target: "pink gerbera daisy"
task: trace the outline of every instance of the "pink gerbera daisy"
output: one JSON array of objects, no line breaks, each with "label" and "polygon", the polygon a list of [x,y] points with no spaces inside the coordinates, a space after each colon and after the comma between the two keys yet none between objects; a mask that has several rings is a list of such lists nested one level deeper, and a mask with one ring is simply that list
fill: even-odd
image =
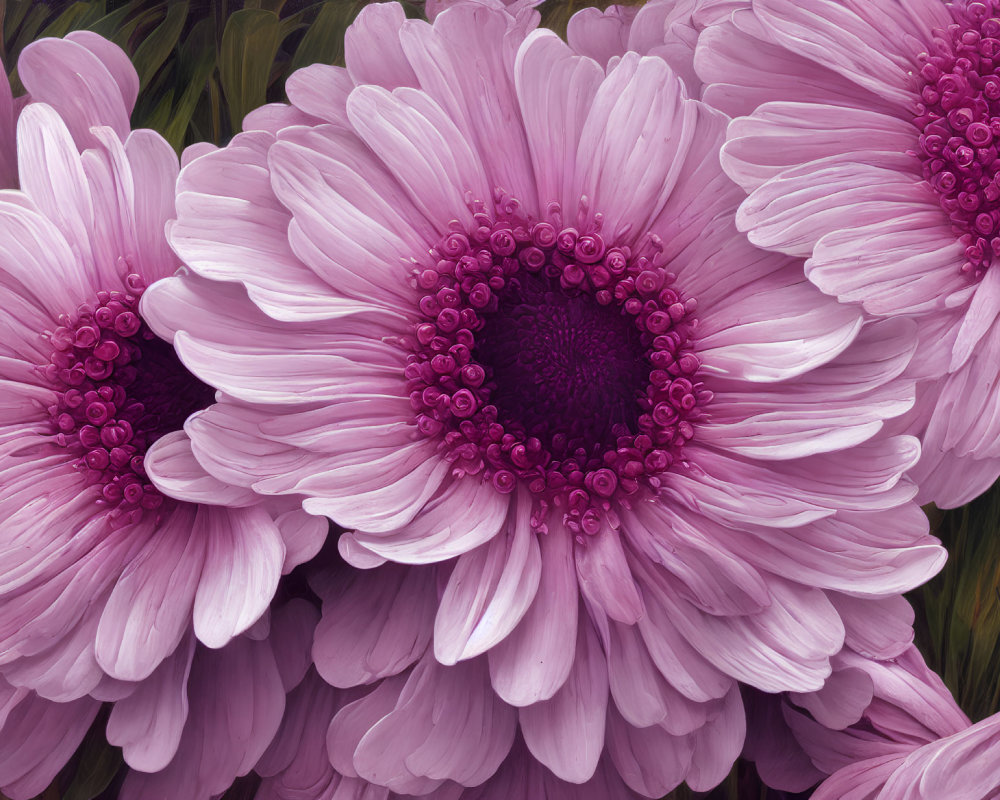
[{"label": "pink gerbera daisy", "polygon": [[991,484],[1000,472],[1000,270],[991,267],[1000,257],[1000,161],[995,138],[1000,132],[1000,4],[993,2],[922,0],[744,0],[727,21],[712,25],[701,34],[695,66],[707,85],[704,99],[729,113],[749,115],[732,122],[722,165],[750,194],[741,207],[737,222],[755,244],[808,259],[805,272],[820,289],[877,317],[911,316],[920,323],[920,346],[912,372],[923,380],[911,428],[923,435],[923,457],[913,476],[921,487],[921,498],[949,508],[965,503]]},{"label": "pink gerbera daisy", "polygon": [[1000,717],[992,717],[974,726],[960,709],[939,677],[925,665],[918,651],[912,647],[898,658],[887,662],[872,661],[847,650],[838,657],[833,676],[822,692],[797,696],[755,696],[749,706],[749,721],[758,733],[744,753],[755,761],[762,777],[769,786],[798,792],[823,781],[812,797],[818,800],[938,800],[992,800],[1000,789]]},{"label": "pink gerbera daisy", "polygon": [[[195,374],[221,391],[217,403],[186,422],[194,458],[218,480],[268,496],[305,495],[304,508],[344,526],[339,552],[361,571],[346,570],[327,554],[313,561],[313,582],[325,605],[313,652],[320,675],[337,688],[385,681],[378,706],[367,707],[350,763],[361,778],[400,793],[425,794],[449,782],[474,787],[493,776],[517,740],[561,781],[584,785],[606,763],[638,794],[658,797],[682,780],[705,789],[725,776],[742,741],[739,679],[767,691],[819,689],[845,640],[895,656],[909,639],[907,608],[896,595],[932,575],[944,560],[902,474],[919,456],[916,439],[885,435],[880,428],[912,406],[912,382],[900,377],[913,351],[913,324],[897,319],[863,326],[860,312],[824,296],[802,276],[801,262],[750,247],[731,222],[741,193],[723,176],[716,157],[728,119],[687,95],[665,60],[629,52],[603,67],[521,16],[480,5],[455,5],[430,24],[405,19],[400,5],[368,5],[346,35],[347,68],[311,66],[287,82],[291,104],[255,111],[229,146],[194,160],[182,171],[171,242],[192,271],[153,285],[142,299],[142,313]],[[898,641],[882,637],[884,621],[897,621]]]},{"label": "pink gerbera daisy", "polygon": [[[247,774],[270,745],[284,713],[286,693],[298,686],[310,663],[310,649],[318,611],[302,598],[281,597],[257,624],[219,650],[199,645],[190,631],[149,677],[139,683],[122,685],[122,696],[99,718],[102,702],[90,696],[67,702],[51,702],[28,690],[11,686],[0,677],[0,791],[13,800],[27,800],[40,794],[69,763],[88,730],[100,738],[106,734],[109,743],[120,746],[129,768],[115,796],[119,800],[147,800],[171,797],[205,800],[223,793],[238,776]],[[82,761],[76,769],[84,774],[94,766]]]},{"label": "pink gerbera daisy", "polygon": [[[148,129],[130,132],[128,118],[139,86],[135,71],[121,50],[94,34],[78,33],[64,40],[44,39],[24,49],[17,70],[32,100],[19,114],[16,144],[20,191],[0,191],[0,317],[4,331],[0,352],[0,672],[11,686],[33,688],[45,698],[66,702],[90,694],[109,700],[131,692],[131,682],[148,677],[191,628],[204,643],[217,648],[255,622],[266,609],[281,573],[317,551],[327,530],[323,521],[303,515],[292,498],[279,507],[191,472],[181,426],[188,413],[211,403],[215,393],[184,370],[169,344],[156,337],[144,322],[138,305],[145,286],[173,272],[177,265],[162,229],[173,213],[178,158],[163,138]],[[159,486],[148,477],[146,451],[154,441],[160,444]],[[179,503],[165,494],[174,484],[199,501]]]}]

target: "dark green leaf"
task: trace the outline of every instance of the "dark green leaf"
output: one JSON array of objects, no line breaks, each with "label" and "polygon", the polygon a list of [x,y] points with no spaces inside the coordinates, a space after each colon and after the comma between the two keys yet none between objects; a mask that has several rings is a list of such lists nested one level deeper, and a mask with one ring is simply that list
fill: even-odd
[{"label": "dark green leaf", "polygon": [[230,119],[234,129],[238,129],[245,115],[250,111],[266,103],[266,95],[273,64],[281,39],[281,21],[275,13],[261,9],[243,9],[232,14],[227,21],[223,34],[219,57],[219,68],[221,87],[229,108]]},{"label": "dark green leaf", "polygon": [[185,1],[168,3],[167,12],[163,22],[152,31],[137,48],[132,58],[133,63],[139,75],[141,89],[145,89],[153,77],[176,47],[187,18],[189,3]]},{"label": "dark green leaf", "polygon": [[289,69],[290,73],[299,68],[314,63],[343,64],[344,52],[344,33],[365,3],[348,0],[330,0],[323,3],[318,15],[306,33],[295,53]]}]

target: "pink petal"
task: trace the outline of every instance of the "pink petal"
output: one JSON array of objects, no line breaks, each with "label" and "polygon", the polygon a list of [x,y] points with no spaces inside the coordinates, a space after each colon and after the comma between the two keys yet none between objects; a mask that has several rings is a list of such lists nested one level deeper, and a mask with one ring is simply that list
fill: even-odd
[{"label": "pink petal", "polygon": [[278,730],[285,704],[285,692],[268,642],[256,642],[241,636],[217,652],[199,647],[194,661],[188,686],[190,711],[177,754],[165,769],[150,774],[133,771],[129,774],[121,791],[122,800],[147,800],[152,797],[176,796],[198,800],[206,800],[227,790],[237,776],[247,774],[262,755]]},{"label": "pink petal", "polygon": [[485,659],[466,660],[452,667],[443,667],[426,658],[414,670],[394,710],[376,723],[360,742],[354,757],[354,764],[360,776],[400,792],[407,793],[413,776],[420,776],[436,781],[448,779],[464,785],[478,785],[495,772],[510,749],[516,728],[515,711],[498,699],[491,689]]},{"label": "pink petal", "polygon": [[791,50],[829,68],[907,111],[914,107],[916,54],[930,42],[930,30],[926,31],[924,41],[917,41],[891,22],[887,14],[879,15],[878,24],[842,4],[826,0],[812,1],[807,9],[786,0],[764,0],[754,4],[754,11],[779,43]]},{"label": "pink petal", "polygon": [[397,674],[418,660],[427,648],[430,641],[437,604],[436,582],[431,568],[412,568],[389,565],[373,570],[326,573],[311,580],[311,585],[323,602],[323,616],[316,629],[313,647],[313,659],[319,672],[328,683],[343,688],[373,682],[380,678]]},{"label": "pink petal", "polygon": [[501,187],[520,201],[525,212],[537,215],[538,209],[534,207],[535,187],[524,129],[516,97],[512,72],[514,56],[524,33],[511,23],[507,12],[490,9],[482,4],[460,3],[436,21],[433,27],[415,22],[402,27],[400,37],[403,49],[419,81],[420,88],[439,103],[473,146],[492,186]]},{"label": "pink petal", "polygon": [[896,379],[908,364],[916,346],[915,327],[910,321],[896,319],[864,327],[852,346],[826,365],[768,390],[760,386],[749,392],[744,386],[733,385],[731,389],[720,382],[715,388],[712,419],[699,427],[699,440],[733,452],[762,459],[800,457],[826,451],[845,449],[868,439],[882,427],[882,421],[899,416],[910,408],[914,402],[913,383]]},{"label": "pink petal", "polygon": [[418,82],[399,43],[399,37],[405,18],[402,7],[397,4],[382,4],[363,8],[345,34],[344,43],[347,71],[356,85],[373,84],[390,89],[402,86],[417,86]]},{"label": "pink petal", "polygon": [[141,682],[132,694],[114,704],[107,726],[107,736],[109,743],[123,748],[124,756],[129,766],[148,772],[156,772],[166,767],[174,757],[180,744],[182,731],[188,716],[188,701],[187,684],[195,648],[195,639],[189,636],[147,679]]},{"label": "pink petal", "polygon": [[195,507],[180,505],[160,524],[155,534],[124,570],[108,601],[97,632],[95,647],[98,663],[112,676],[125,680],[140,680],[149,676],[160,662],[175,649],[190,621],[196,592],[206,555],[206,545],[203,528],[197,527]]},{"label": "pink petal", "polygon": [[198,639],[210,647],[217,648],[224,645],[255,622],[266,610],[276,590],[284,558],[284,544],[270,515],[261,507],[223,509],[211,506],[200,506],[195,524],[195,533],[207,542],[205,560],[194,601],[193,613],[194,629]]},{"label": "pink petal", "polygon": [[505,532],[475,550],[460,556],[441,597],[434,628],[434,654],[440,663],[447,665],[482,654],[504,639],[522,619],[535,596],[540,581],[541,559],[537,535],[530,523],[533,499],[522,491],[516,501],[516,508],[509,521]]},{"label": "pink petal", "polygon": [[747,192],[751,192],[770,179],[779,177],[783,170],[828,157],[850,152],[854,160],[864,163],[877,163],[870,159],[891,158],[916,146],[918,131],[913,125],[894,116],[862,108],[853,108],[818,103],[784,102],[767,102],[755,109],[751,116],[738,118],[730,124],[720,159],[727,174]]},{"label": "pink petal", "polygon": [[[613,619],[626,624],[634,624],[644,613],[643,602],[626,560],[620,532],[605,524],[596,535],[589,536],[575,547],[575,557],[580,588],[582,595],[598,606]],[[568,535],[568,533],[557,529],[551,535]]]},{"label": "pink petal", "polygon": [[[514,68],[515,84],[538,189],[538,208],[545,208],[553,201],[559,202],[568,211],[575,210],[580,199],[574,172],[578,145],[584,124],[604,75],[600,66],[590,59],[577,55],[551,31],[540,29],[531,33],[519,49]],[[546,75],[546,80],[538,80],[538,75]]]},{"label": "pink petal", "polygon": [[346,100],[355,85],[345,68],[322,64],[314,64],[298,70],[288,77],[285,86],[285,90],[290,102],[299,109],[326,122],[338,124],[346,128],[349,124],[346,111]]},{"label": "pink petal", "polygon": [[6,718],[0,739],[0,789],[13,800],[27,800],[41,793],[73,755],[100,709],[100,703],[86,697],[70,703],[53,703],[31,695],[18,703]]},{"label": "pink petal", "polygon": [[632,237],[640,237],[662,208],[682,172],[685,156],[695,133],[698,117],[695,103],[686,99],[683,85],[662,59],[627,54],[596,91],[590,111],[582,128],[577,156],[577,174],[570,193],[589,198],[595,210],[599,209],[605,218],[604,226],[609,233],[623,232],[631,228]]},{"label": "pink petal", "polygon": [[466,203],[465,192],[471,192],[473,199],[487,200],[492,197],[491,187],[482,167],[465,138],[444,110],[428,96],[412,89],[404,88],[391,92],[375,86],[359,86],[352,93],[347,102],[348,115],[357,133],[385,164],[407,192],[413,204],[434,224],[441,235],[447,232],[447,220],[458,219],[466,228],[475,224]]},{"label": "pink petal", "polygon": [[532,602],[518,626],[503,640],[488,652],[492,684],[498,695],[511,705],[524,707],[552,697],[565,681],[574,662],[576,649],[579,599],[573,556],[573,544],[568,536],[546,535],[538,538],[541,555],[541,572],[537,591]]},{"label": "pink petal", "polygon": [[89,129],[94,126],[109,126],[123,142],[130,130],[129,118],[138,88],[138,78],[120,49],[113,58],[107,57],[117,49],[107,43],[97,44],[98,37],[90,34],[62,39],[43,39],[31,44],[23,50],[18,60],[19,77],[34,101],[52,106],[66,122],[78,147],[82,149],[93,144]]},{"label": "pink petal", "polygon": [[852,649],[869,658],[884,659],[895,658],[908,648],[914,637],[912,626],[914,618],[913,609],[903,597],[897,595],[876,599],[867,599],[831,592],[829,596],[844,622],[846,633],[846,642]]},{"label": "pink petal", "polygon": [[510,498],[496,491],[490,482],[472,478],[450,480],[439,494],[430,500],[418,516],[407,525],[384,534],[371,534],[361,531],[350,534],[351,538],[371,552],[401,563],[423,564],[444,561],[471,551],[494,538],[509,516]]},{"label": "pink petal", "polygon": [[190,440],[183,430],[171,432],[157,440],[144,457],[144,468],[158,489],[168,496],[191,503],[201,503],[233,507],[252,505],[261,499],[248,489],[232,486],[216,479],[206,472],[192,454]]},{"label": "pink petal", "polygon": [[673,737],[661,727],[656,725],[645,728],[637,728],[624,721],[615,709],[611,709],[608,720],[607,747],[616,768],[630,788],[644,797],[660,797],[668,793],[683,781],[691,765],[694,749],[693,736]]},{"label": "pink petal", "polygon": [[523,707],[519,713],[521,731],[528,748],[535,757],[558,777],[573,783],[583,783],[593,776],[603,749],[608,692],[608,677],[606,660],[596,633],[590,624],[578,626],[576,654],[569,676],[560,689],[549,699]]}]

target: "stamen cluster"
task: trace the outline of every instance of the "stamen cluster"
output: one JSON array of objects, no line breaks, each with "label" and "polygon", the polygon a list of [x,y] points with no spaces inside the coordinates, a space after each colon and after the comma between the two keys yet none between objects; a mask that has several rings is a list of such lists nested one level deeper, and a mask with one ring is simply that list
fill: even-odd
[{"label": "stamen cluster", "polygon": [[936,31],[937,52],[920,54],[922,84],[916,124],[921,131],[919,142],[924,177],[939,194],[941,204],[966,248],[962,271],[976,279],[981,277],[1000,253],[1000,161],[997,144],[1000,139],[1000,0],[948,4],[955,22],[943,31]]},{"label": "stamen cluster", "polygon": [[611,504],[637,492],[642,484],[657,486],[656,476],[679,462],[711,395],[696,378],[701,364],[691,345],[696,300],[684,297],[673,285],[675,277],[654,262],[663,248],[650,236],[639,252],[608,242],[600,231],[600,218],[585,231],[559,224],[559,207],[550,207],[553,222],[530,220],[518,214],[518,202],[502,196],[495,206],[506,209],[493,219],[480,203],[474,206],[476,229],[466,232],[456,223],[434,252],[437,264],[415,274],[421,320],[415,327],[413,347],[405,372],[418,429],[425,435],[438,437],[457,474],[480,474],[500,492],[512,492],[519,480],[538,498],[532,523],[539,528],[550,505],[563,510],[565,524],[577,537],[598,532]]},{"label": "stamen cluster", "polygon": [[189,413],[212,402],[213,391],[190,375],[181,365],[170,344],[155,336],[138,314],[138,300],[145,287],[140,276],[132,272],[126,276],[126,290],[98,291],[93,304],[81,304],[72,318],[64,316],[59,327],[48,336],[53,349],[42,372],[58,393],[58,402],[49,408],[56,443],[80,453],[76,466],[92,482],[101,485],[99,503],[109,506],[108,520],[116,527],[139,521],[145,513],[159,508],[164,498],[147,478],[142,461],[148,447],[165,433],[180,428]]}]

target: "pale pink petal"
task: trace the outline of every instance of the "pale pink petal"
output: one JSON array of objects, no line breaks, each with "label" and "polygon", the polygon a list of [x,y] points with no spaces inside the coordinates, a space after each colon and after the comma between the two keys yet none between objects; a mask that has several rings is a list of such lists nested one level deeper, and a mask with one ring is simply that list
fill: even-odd
[{"label": "pale pink petal", "polygon": [[[574,212],[581,197],[573,195],[577,183],[575,175],[575,158],[582,130],[597,91],[604,77],[602,68],[593,60],[577,55],[551,31],[541,29],[531,33],[518,51],[514,69],[515,83],[537,185],[539,207],[544,208],[551,202],[560,202],[570,215]],[[546,75],[546,81],[537,80],[537,75]]]},{"label": "pale pink petal", "polygon": [[98,37],[90,35],[75,38],[43,39],[31,44],[23,50],[18,60],[19,77],[33,100],[54,107],[69,128],[78,147],[83,148],[93,144],[89,129],[94,126],[110,126],[123,142],[130,130],[129,118],[138,88],[138,80],[125,55],[120,50],[114,59],[108,59],[106,54],[113,52],[109,43],[95,44]]},{"label": "pale pink petal", "polygon": [[190,622],[195,595],[206,557],[205,529],[196,525],[196,507],[180,505],[158,528],[155,534],[123,571],[106,606],[97,634],[95,647],[98,661],[111,676],[126,680],[140,680],[149,676],[163,658],[173,652]]},{"label": "pale pink petal", "polygon": [[160,136],[148,130],[138,130],[131,133],[125,141],[125,151],[134,182],[139,189],[134,194],[134,250],[129,253],[133,268],[139,268],[147,284],[173,273],[179,265],[178,259],[172,252],[166,239],[165,224],[176,216],[174,200],[176,181],[179,169],[178,159],[172,147]]},{"label": "pale pink petal", "polygon": [[353,133],[328,126],[285,131],[267,154],[273,191],[293,216],[288,233],[289,244],[301,261],[338,292],[362,301],[372,301],[402,310],[415,303],[414,291],[406,282],[414,265],[408,255],[427,251],[427,242],[436,237],[394,178]]},{"label": "pale pink petal", "polygon": [[843,729],[858,722],[862,714],[871,702],[874,694],[874,687],[871,677],[861,670],[848,668],[835,670],[822,689],[812,693],[789,693],[789,699],[793,702],[809,711],[818,722],[832,729]]},{"label": "pale pink petal", "polygon": [[922,42],[897,26],[884,13],[877,22],[834,0],[815,0],[806,8],[789,0],[757,0],[753,10],[780,44],[829,68],[907,111],[915,108],[917,55],[929,44],[931,36],[928,29]]},{"label": "pale pink petal", "polygon": [[114,704],[107,726],[107,736],[109,743],[123,748],[124,758],[132,768],[154,773],[166,767],[175,756],[188,715],[188,701],[187,684],[195,648],[195,639],[189,636],[148,678],[140,683],[134,693]]},{"label": "pale pink petal", "polygon": [[716,711],[709,704],[692,702],[673,687],[654,664],[637,627],[611,622],[608,645],[608,672],[612,696],[618,710],[627,722],[638,727],[660,725],[671,735],[683,735],[693,732],[705,724],[710,712]]},{"label": "pale pink petal", "polygon": [[706,791],[721,783],[728,774],[742,749],[747,731],[746,719],[740,691],[735,686],[725,698],[719,713],[703,727],[693,734],[694,750],[691,765],[686,776],[686,782],[694,791]]},{"label": "pale pink petal", "polygon": [[259,501],[259,497],[247,489],[226,484],[207,473],[193,455],[189,437],[182,430],[170,433],[155,442],[144,457],[144,468],[156,487],[167,496],[191,503],[201,503],[231,507],[249,506]]},{"label": "pale pink petal", "polygon": [[460,131],[442,108],[428,96],[415,90],[404,88],[391,92],[379,87],[368,85],[354,89],[347,103],[348,116],[359,135],[386,165],[408,194],[414,206],[427,217],[442,235],[448,231],[447,222],[456,218],[467,226],[473,225],[472,213],[466,204],[466,193],[471,192],[472,198],[488,202],[492,196],[491,186],[481,164]]},{"label": "pale pink petal", "polygon": [[206,153],[190,162],[179,174],[177,186],[177,221],[170,226],[168,237],[172,246],[187,265],[206,278],[244,282],[252,299],[268,313],[279,319],[315,319],[337,314],[345,302],[327,296],[326,284],[294,257],[287,239],[287,228],[292,215],[274,198],[266,168],[266,151],[274,141],[274,135],[263,132],[238,134],[227,147]]},{"label": "pale pink petal", "polygon": [[510,634],[489,651],[489,663],[493,688],[501,698],[513,705],[523,707],[552,697],[565,681],[574,662],[577,636],[579,599],[573,557],[573,544],[569,537],[556,534],[540,536],[541,568],[538,589],[522,620]]},{"label": "pale pink petal", "polygon": [[736,219],[738,227],[758,246],[801,257],[808,257],[818,241],[827,234],[847,227],[885,223],[936,203],[932,188],[917,179],[913,157],[904,153],[884,154],[872,164],[855,162],[851,153],[845,153],[787,169],[752,192],[740,207]]},{"label": "pale pink petal", "polygon": [[370,534],[360,530],[346,535],[369,551],[397,562],[418,564],[444,561],[472,550],[493,539],[506,521],[510,512],[510,498],[495,490],[491,483],[474,478],[450,480],[438,495],[430,500],[418,516],[408,525],[383,534]]},{"label": "pale pink petal", "polygon": [[828,660],[843,645],[844,629],[836,610],[822,591],[803,587],[772,577],[772,605],[753,617],[716,617],[702,612],[665,590],[659,592],[660,601],[671,611],[671,617],[680,632],[703,657],[723,672],[765,691],[791,690],[796,691],[814,691],[820,687],[832,671]]},{"label": "pale pink petal", "polygon": [[895,595],[877,599],[864,599],[830,591],[829,596],[844,623],[846,634],[845,643],[859,653],[869,658],[884,660],[897,657],[909,647],[914,635],[912,627],[914,618],[913,609],[903,597]]},{"label": "pale pink petal", "polygon": [[348,73],[355,84],[374,84],[391,90],[401,86],[418,86],[417,78],[409,64],[399,42],[400,29],[404,26],[405,17],[402,7],[398,4],[386,3],[364,7],[344,36],[345,61]]},{"label": "pale pink petal", "polygon": [[541,557],[537,535],[530,525],[532,498],[522,491],[516,500],[505,531],[477,549],[459,557],[441,597],[434,627],[434,654],[440,663],[447,665],[482,654],[504,639],[520,622],[535,596],[540,581]]},{"label": "pale pink petal", "polygon": [[645,728],[637,728],[624,721],[614,708],[608,715],[607,747],[616,768],[629,787],[643,797],[660,797],[668,793],[684,780],[692,763],[694,744],[692,737],[673,737],[660,726],[656,725]]},{"label": "pale pink petal", "polygon": [[299,109],[326,122],[338,124],[346,128],[349,124],[346,111],[346,100],[355,85],[345,68],[322,64],[314,64],[296,71],[286,79],[285,90],[290,102]]},{"label": "pale pink petal", "polygon": [[751,192],[770,179],[778,177],[783,170],[828,157],[850,152],[855,160],[865,163],[877,163],[883,156],[892,161],[894,155],[917,147],[918,130],[912,125],[894,116],[865,109],[810,103],[777,101],[763,104],[754,110],[752,116],[736,118],[729,126],[726,143],[722,149],[720,161],[727,174],[747,192]]},{"label": "pale pink petal", "polygon": [[581,131],[576,160],[576,178],[570,186],[570,194],[588,198],[593,208],[603,214],[605,229],[615,238],[631,230],[630,242],[645,232],[650,221],[658,215],[682,171],[686,152],[695,134],[698,118],[696,104],[686,98],[683,85],[663,60],[628,53],[598,88]]},{"label": "pale pink petal", "polygon": [[[627,562],[620,532],[605,524],[597,534],[589,537],[574,548],[578,580],[582,595],[598,606],[613,619],[626,624],[634,624],[644,613],[643,602]],[[568,531],[557,530],[550,535],[569,535]]]},{"label": "pale pink petal", "polygon": [[826,366],[785,382],[769,391],[760,386],[749,392],[742,386],[730,388],[721,383],[714,387],[714,402],[719,406],[710,421],[699,427],[698,440],[738,453],[762,459],[798,457],[852,446],[868,439],[881,428],[883,420],[899,416],[914,403],[913,386],[909,381],[895,380],[908,364],[916,346],[915,326],[907,321],[898,319],[864,327],[854,344]]},{"label": "pale pink petal", "polygon": [[54,703],[31,695],[19,702],[7,716],[0,733],[0,789],[13,800],[27,800],[43,792],[74,753],[100,709],[100,703],[86,697],[70,703]]},{"label": "pale pink petal", "polygon": [[192,800],[206,800],[227,790],[236,777],[247,774],[262,755],[278,730],[285,705],[285,694],[269,642],[254,642],[242,636],[216,652],[200,647],[195,657],[188,686],[190,709],[179,747],[173,760],[162,770],[154,773],[130,772],[121,790],[122,800],[147,800],[153,797],[183,797]]},{"label": "pale pink petal", "polygon": [[397,674],[417,661],[430,643],[438,597],[432,568],[405,568],[393,564],[371,570],[336,571],[315,576],[309,582],[323,603],[323,616],[316,629],[312,653],[316,668],[326,681],[334,686],[345,687],[371,683],[380,678]]},{"label": "pale pink petal", "polygon": [[575,659],[570,673],[562,687],[549,699],[522,707],[519,712],[520,728],[530,753],[560,778],[573,783],[582,783],[592,778],[603,749],[609,685],[606,660],[596,633],[590,624],[582,624],[578,628]]},{"label": "pale pink petal", "polygon": [[944,314],[948,299],[968,288],[968,281],[960,269],[965,260],[964,248],[956,238],[949,223],[935,203],[916,202],[893,218],[863,225],[843,219],[843,229],[828,233],[818,240],[805,267],[806,275],[825,293],[836,296],[841,302],[860,303],[869,314],[883,316],[906,314]]},{"label": "pale pink petal", "polygon": [[413,776],[434,781],[449,779],[464,785],[478,785],[494,773],[512,746],[516,725],[516,712],[497,698],[491,688],[484,658],[461,662],[453,667],[443,667],[426,658],[415,668],[394,710],[376,723],[360,742],[354,757],[354,763],[359,775],[396,791],[407,794]]},{"label": "pale pink petal", "polygon": [[284,544],[273,520],[262,506],[225,509],[209,506],[200,506],[193,533],[206,541],[205,559],[193,605],[194,631],[200,641],[213,648],[221,647],[256,621],[269,605],[277,586],[284,558]]},{"label": "pale pink petal", "polygon": [[820,102],[842,106],[900,114],[898,107],[831,69],[775,43],[768,32],[750,10],[749,3],[740,3],[745,7],[736,10],[731,22],[727,20],[711,25],[700,34],[695,56],[696,71],[706,85],[703,100],[733,117],[751,113],[758,105],[771,101]]},{"label": "pale pink petal", "polygon": [[538,214],[532,203],[536,192],[526,137],[514,88],[513,61],[524,32],[516,27],[511,28],[508,14],[479,4],[457,4],[431,27],[414,21],[403,27],[400,34],[402,46],[423,90],[440,104],[461,129],[477,154],[491,185],[503,189],[519,200],[527,213]]},{"label": "pale pink petal", "polygon": [[[628,6],[610,6],[605,12],[598,8],[583,8],[572,16],[567,25],[566,35],[570,47],[582,55],[590,57],[606,68],[610,59],[615,56],[622,56],[628,48],[630,28],[637,12],[635,8]],[[633,49],[643,52],[639,47]]]}]

